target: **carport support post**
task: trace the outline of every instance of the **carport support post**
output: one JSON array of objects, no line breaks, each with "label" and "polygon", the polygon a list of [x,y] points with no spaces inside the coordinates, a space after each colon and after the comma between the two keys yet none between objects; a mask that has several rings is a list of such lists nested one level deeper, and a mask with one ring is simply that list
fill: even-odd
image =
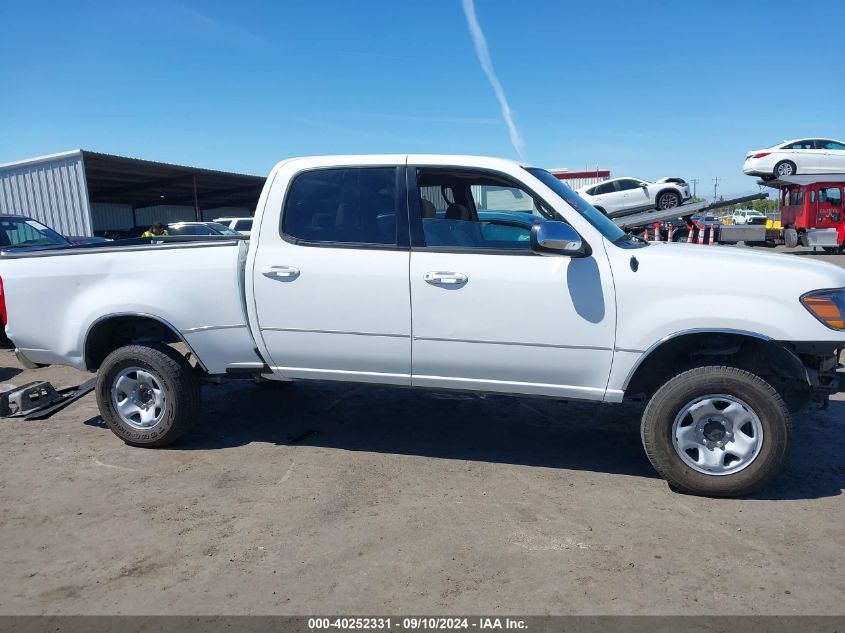
[{"label": "carport support post", "polygon": [[196,174],[192,178],[193,193],[193,197],[195,212],[195,216],[197,222],[202,221],[201,213],[198,201]]}]

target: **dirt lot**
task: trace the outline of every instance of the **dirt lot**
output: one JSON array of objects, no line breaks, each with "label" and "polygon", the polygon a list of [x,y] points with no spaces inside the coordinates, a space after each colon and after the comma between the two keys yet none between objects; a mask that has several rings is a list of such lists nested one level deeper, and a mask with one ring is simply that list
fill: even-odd
[{"label": "dirt lot", "polygon": [[[845,504],[845,398],[795,416],[795,446],[787,469],[774,485],[751,500],[713,500],[673,494],[650,468],[638,440],[638,404],[616,406],[340,385],[303,384],[264,388],[247,383],[205,388],[204,424],[172,449],[148,450],[126,447],[102,425],[91,395],[46,422],[0,421],[0,507],[0,614],[420,613],[449,615],[458,613],[845,614]],[[77,384],[86,376],[61,367],[22,372],[9,351],[0,352],[0,380],[19,384],[40,377],[60,386]],[[845,266],[845,255],[824,257]]]}]

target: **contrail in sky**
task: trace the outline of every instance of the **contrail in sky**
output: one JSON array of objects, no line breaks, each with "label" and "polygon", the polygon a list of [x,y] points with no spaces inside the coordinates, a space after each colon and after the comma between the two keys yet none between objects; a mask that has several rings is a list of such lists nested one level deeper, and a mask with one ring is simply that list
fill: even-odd
[{"label": "contrail in sky", "polygon": [[518,130],[513,120],[512,113],[503,89],[496,75],[488,49],[486,39],[476,17],[474,6],[474,0],[462,0],[463,8],[480,64],[491,85],[500,104],[503,118],[508,128],[511,144],[524,162],[524,143]]}]

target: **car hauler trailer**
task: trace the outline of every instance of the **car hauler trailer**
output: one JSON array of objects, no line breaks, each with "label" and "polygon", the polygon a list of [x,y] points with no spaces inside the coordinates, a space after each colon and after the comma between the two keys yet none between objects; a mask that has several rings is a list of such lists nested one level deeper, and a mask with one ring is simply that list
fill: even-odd
[{"label": "car hauler trailer", "polygon": [[[620,228],[642,235],[648,234],[649,238],[667,241],[670,235],[670,225],[674,225],[671,233],[672,241],[687,241],[692,231],[696,240],[702,227],[695,226],[691,218],[696,215],[705,215],[709,212],[737,204],[768,198],[769,194],[764,192],[709,202],[701,202],[686,204],[666,210],[656,210],[620,217],[610,217]],[[706,231],[713,234],[713,243],[734,244],[740,242],[758,244],[765,244],[767,237],[765,225],[728,225],[714,224]],[[682,221],[673,224],[677,219]]]}]

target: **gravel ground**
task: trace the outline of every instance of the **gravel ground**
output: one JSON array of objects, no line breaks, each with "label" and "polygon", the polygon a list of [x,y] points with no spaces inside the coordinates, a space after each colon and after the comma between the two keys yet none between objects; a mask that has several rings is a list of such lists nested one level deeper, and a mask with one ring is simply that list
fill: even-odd
[{"label": "gravel ground", "polygon": [[[269,387],[242,383],[204,388],[204,422],[185,440],[171,449],[147,450],[127,447],[102,425],[92,394],[43,422],[0,420],[4,459],[0,463],[0,614],[459,614],[845,614],[845,505],[845,399],[840,394],[827,410],[809,409],[796,416],[794,449],[785,472],[765,492],[747,500],[713,500],[675,494],[654,474],[643,453],[638,436],[639,404],[618,406],[362,386],[307,383]],[[44,378],[59,386],[76,385],[87,376],[58,366],[22,372],[9,350],[0,352],[0,380],[17,383]],[[845,256],[823,256],[829,260],[845,266]]]}]

